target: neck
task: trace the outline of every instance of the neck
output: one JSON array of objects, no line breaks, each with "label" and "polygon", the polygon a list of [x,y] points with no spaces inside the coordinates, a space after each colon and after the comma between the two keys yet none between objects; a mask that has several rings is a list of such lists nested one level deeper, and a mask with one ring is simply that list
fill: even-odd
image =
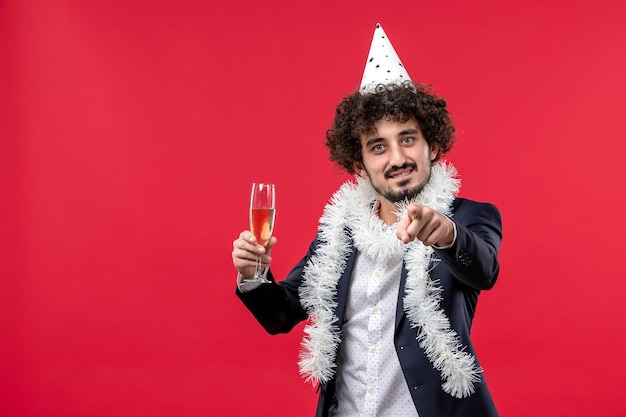
[{"label": "neck", "polygon": [[380,204],[378,212],[380,219],[388,225],[392,225],[398,222],[399,219],[397,215],[397,206],[393,203],[384,198],[385,197],[380,196],[379,204]]}]

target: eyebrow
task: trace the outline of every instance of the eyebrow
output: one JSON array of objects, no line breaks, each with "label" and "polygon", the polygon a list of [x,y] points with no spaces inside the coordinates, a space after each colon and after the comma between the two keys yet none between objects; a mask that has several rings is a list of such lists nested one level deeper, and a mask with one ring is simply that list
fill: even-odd
[{"label": "eyebrow", "polygon": [[[411,128],[398,132],[397,136],[400,137],[406,135],[415,134],[419,132],[419,130]],[[381,137],[375,137],[370,139],[366,142],[365,146],[370,146],[377,143],[385,140],[385,138]]]}]

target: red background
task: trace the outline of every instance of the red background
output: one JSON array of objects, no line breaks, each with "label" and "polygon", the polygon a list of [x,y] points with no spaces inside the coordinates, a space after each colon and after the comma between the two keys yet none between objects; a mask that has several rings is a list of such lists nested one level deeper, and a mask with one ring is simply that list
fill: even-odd
[{"label": "red background", "polygon": [[358,86],[375,23],[381,22],[414,80],[432,84],[449,102],[458,127],[458,143],[448,158],[462,174],[462,196],[495,203],[502,210],[504,225],[500,281],[480,298],[473,334],[492,393],[503,416],[562,416],[625,415],[624,390],[626,318],[622,311],[626,273],[624,258],[624,98],[626,94],[626,3],[620,0],[503,2],[494,0],[385,2],[201,1],[18,1],[0,0],[0,411],[1,416],[313,416],[316,392],[299,378],[296,362],[302,326],[284,336],[268,337],[234,296],[234,271],[230,260],[231,242],[247,224],[248,192],[252,181],[274,181],[277,185],[275,272],[283,276],[307,249],[326,199],[346,177],[328,161],[323,138],[338,100]]}]

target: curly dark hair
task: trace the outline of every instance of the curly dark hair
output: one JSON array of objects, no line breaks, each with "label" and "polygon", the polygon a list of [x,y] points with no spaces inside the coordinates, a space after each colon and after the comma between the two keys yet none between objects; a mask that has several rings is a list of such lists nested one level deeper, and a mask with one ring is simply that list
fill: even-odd
[{"label": "curly dark hair", "polygon": [[424,137],[429,145],[435,143],[440,147],[435,161],[451,149],[454,141],[455,128],[448,111],[446,101],[434,95],[429,86],[417,84],[408,81],[401,84],[378,85],[372,93],[364,93],[356,92],[344,98],[337,106],[332,128],[326,132],[326,145],[330,150],[330,159],[346,170],[349,174],[355,174],[354,163],[362,161],[360,135],[375,132],[375,123],[382,118],[388,118],[393,121],[405,122],[412,117],[416,119]]}]

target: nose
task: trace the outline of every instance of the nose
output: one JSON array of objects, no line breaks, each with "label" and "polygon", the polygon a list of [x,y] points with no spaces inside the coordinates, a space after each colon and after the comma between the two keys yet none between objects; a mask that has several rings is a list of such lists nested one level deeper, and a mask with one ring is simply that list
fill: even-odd
[{"label": "nose", "polygon": [[390,161],[390,165],[393,167],[400,167],[404,165],[406,161],[406,159],[404,151],[402,147],[397,145],[391,148]]}]

